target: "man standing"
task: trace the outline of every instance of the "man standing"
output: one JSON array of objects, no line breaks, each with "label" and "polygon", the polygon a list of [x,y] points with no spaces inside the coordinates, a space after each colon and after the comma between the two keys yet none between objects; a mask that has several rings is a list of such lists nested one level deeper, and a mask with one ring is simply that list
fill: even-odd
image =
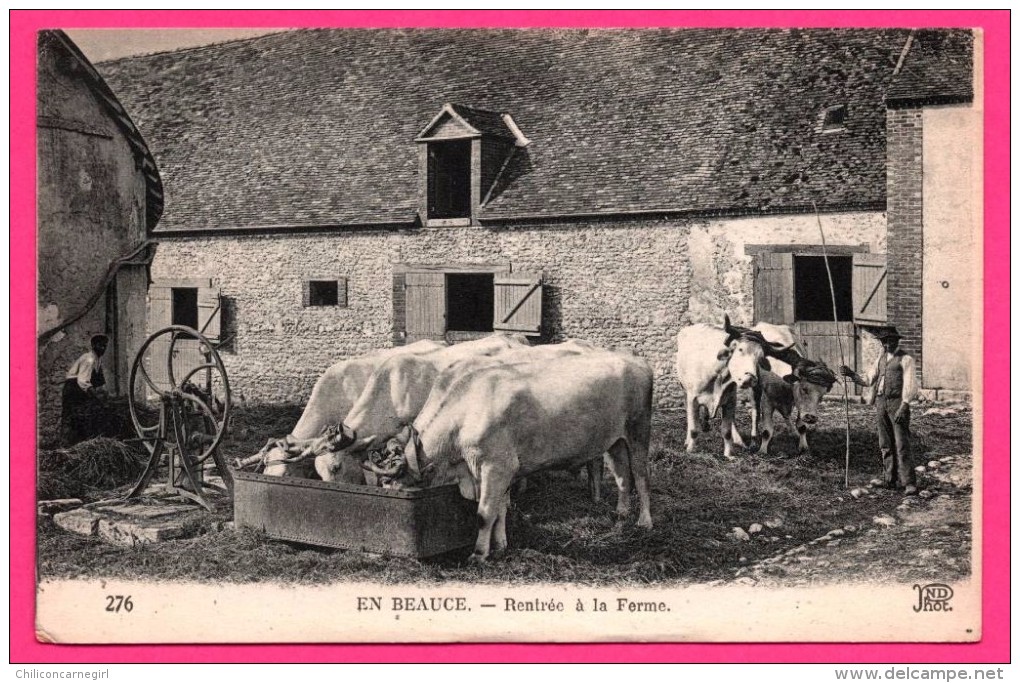
[{"label": "man standing", "polygon": [[103,399],[106,395],[105,382],[101,361],[108,345],[108,337],[102,333],[90,337],[91,350],[81,355],[70,368],[66,375],[62,392],[61,437],[66,447],[102,433],[103,429],[101,412],[105,409]]},{"label": "man standing", "polygon": [[894,326],[869,329],[882,344],[884,351],[866,376],[862,377],[846,366],[841,366],[840,371],[860,386],[873,387],[877,416],[879,441],[884,467],[884,477],[872,480],[871,485],[892,489],[903,488],[905,495],[917,495],[917,490],[911,450],[909,425],[910,413],[909,403],[917,396],[918,388],[914,359],[899,348],[900,335]]}]

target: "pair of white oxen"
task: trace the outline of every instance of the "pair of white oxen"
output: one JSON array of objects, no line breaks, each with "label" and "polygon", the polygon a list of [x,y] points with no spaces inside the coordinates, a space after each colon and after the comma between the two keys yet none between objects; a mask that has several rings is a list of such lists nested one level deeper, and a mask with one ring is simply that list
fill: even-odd
[{"label": "pair of white oxen", "polygon": [[752,393],[751,436],[757,441],[750,447],[766,454],[774,431],[773,417],[776,411],[789,421],[796,408],[796,430],[800,436],[800,452],[809,452],[807,434],[817,424],[819,400],[830,391],[837,378],[824,362],[807,359],[798,350],[795,336],[789,326],[760,323],[751,328],[733,326],[726,315],[723,329],[700,323],[680,330],[677,339],[676,373],[686,395],[687,423],[686,449],[693,451],[698,430],[708,431],[708,415],[721,414],[725,457],[731,458],[733,445],[746,446],[734,423],[738,390],[750,389]]},{"label": "pair of white oxen", "polygon": [[[619,490],[617,513],[624,518],[629,515],[632,484],[639,500],[638,526],[651,528],[648,469],[653,373],[648,363],[630,354],[604,350],[582,341],[531,347],[523,336],[499,334],[451,346],[423,341],[336,363],[317,382],[303,414],[288,438],[270,442],[257,457],[269,475],[314,476],[311,466],[323,480],[365,484],[365,469],[384,476],[399,486],[432,486],[457,482],[462,496],[478,501],[479,531],[473,557],[479,561],[506,549],[506,515],[512,482],[544,468],[589,466],[590,479],[597,485],[604,453]],[[369,459],[370,452],[393,447],[404,458],[399,467],[382,470]]]}]

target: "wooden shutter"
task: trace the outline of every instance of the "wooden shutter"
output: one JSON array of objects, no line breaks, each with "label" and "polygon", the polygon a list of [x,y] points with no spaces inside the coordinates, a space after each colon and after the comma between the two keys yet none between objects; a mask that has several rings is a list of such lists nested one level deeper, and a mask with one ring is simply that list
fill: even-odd
[{"label": "wooden shutter", "polygon": [[[148,333],[151,334],[172,324],[172,290],[170,286],[158,286],[154,284],[149,289]],[[160,389],[169,389],[166,361],[170,339],[169,335],[161,335],[149,345],[144,361],[144,366],[149,376]],[[143,380],[139,379],[136,382],[136,389],[143,389],[148,393]]]},{"label": "wooden shutter", "polygon": [[210,287],[199,287],[198,292],[198,331],[213,343],[219,341],[221,334],[221,307],[218,289]]},{"label": "wooden shutter", "polygon": [[530,335],[537,335],[541,333],[542,295],[542,280],[540,275],[517,272],[506,274],[495,274],[494,279],[494,313],[493,330],[500,331],[520,332]]},{"label": "wooden shutter", "polygon": [[337,280],[337,306],[344,308],[348,307],[348,277],[339,277]]},{"label": "wooden shutter", "polygon": [[446,299],[445,274],[441,272],[406,272],[405,277],[405,305],[406,341],[409,343],[423,339],[444,340],[446,330]]},{"label": "wooden shutter", "polygon": [[861,324],[883,324],[887,322],[887,258],[885,254],[859,253],[853,255],[853,266],[852,283],[854,314],[854,322]]},{"label": "wooden shutter", "polygon": [[764,252],[755,255],[753,275],[754,309],[754,322],[766,322],[778,324],[789,324],[794,322],[794,286],[793,253],[774,253]]}]

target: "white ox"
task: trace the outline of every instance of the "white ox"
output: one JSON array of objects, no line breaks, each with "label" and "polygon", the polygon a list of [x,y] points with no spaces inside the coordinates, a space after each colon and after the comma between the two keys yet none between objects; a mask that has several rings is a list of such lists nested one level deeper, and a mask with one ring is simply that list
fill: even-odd
[{"label": "white ox", "polygon": [[502,553],[507,547],[506,518],[510,488],[514,480],[547,468],[581,465],[608,452],[610,464],[619,492],[617,512],[623,518],[629,514],[631,484],[636,489],[640,505],[637,526],[651,528],[648,464],[653,376],[649,364],[633,356],[604,350],[516,364],[499,364],[461,375],[423,409],[409,431],[402,473],[408,485],[426,486],[457,482],[462,496],[478,501],[479,530],[472,559],[483,562],[491,553]]},{"label": "white ox", "polygon": [[497,334],[422,354],[407,354],[390,357],[379,364],[366,383],[364,389],[343,420],[343,429],[355,439],[354,443],[342,451],[319,453],[315,459],[315,470],[324,481],[337,480],[338,472],[347,472],[358,463],[356,454],[369,450],[381,448],[404,427],[411,424],[425,403],[440,373],[455,363],[469,358],[495,356],[511,349],[527,348],[530,344],[523,335]]},{"label": "white ox", "polygon": [[694,450],[699,421],[707,430],[707,420],[700,412],[703,407],[709,416],[721,411],[722,419],[721,433],[724,443],[724,457],[731,459],[733,444],[745,445],[734,426],[737,390],[749,388],[757,383],[760,370],[769,370],[769,360],[765,355],[786,350],[792,345],[792,340],[788,343],[771,344],[764,339],[760,332],[733,326],[726,315],[723,329],[700,323],[682,329],[677,336],[676,373],[686,395],[687,421],[686,448],[689,453]]},{"label": "white ox", "polygon": [[[423,340],[404,346],[394,347],[351,359],[340,361],[329,367],[316,382],[303,412],[290,434],[280,441],[270,441],[258,455],[237,462],[238,467],[261,461],[266,464],[264,474],[272,476],[290,476],[309,477],[314,476],[309,463],[301,461],[289,462],[290,454],[280,447],[280,443],[287,444],[290,451],[307,447],[320,436],[325,428],[342,422],[363,391],[370,377],[379,365],[394,356],[426,354],[445,348],[447,344],[433,341]],[[342,480],[350,483],[364,483],[362,468],[355,463],[355,467],[349,467],[344,471]]]},{"label": "white ox", "polygon": [[774,413],[778,412],[789,421],[795,407],[797,412],[795,427],[799,437],[799,453],[809,453],[808,433],[818,422],[818,408],[821,398],[830,391],[836,380],[835,374],[823,363],[804,358],[796,347],[792,330],[787,326],[760,322],[751,329],[759,331],[767,341],[786,345],[788,350],[769,360],[772,370],[761,370],[757,384],[752,388],[753,404],[751,409],[752,435],[760,444],[752,447],[758,449],[762,455],[767,454],[774,431]]},{"label": "white ox", "polygon": [[[569,339],[564,342],[533,347],[513,348],[495,355],[464,358],[453,363],[438,374],[425,404],[420,412],[433,412],[448,399],[446,395],[456,380],[468,374],[487,368],[499,366],[552,360],[556,358],[606,350],[586,341],[577,339]],[[601,485],[603,473],[603,459],[594,459],[586,463],[590,497],[596,502],[601,501]],[[521,478],[515,487],[515,494],[524,491],[526,480]],[[377,474],[386,475],[368,461],[365,466]],[[401,439],[406,443],[406,433]]]}]

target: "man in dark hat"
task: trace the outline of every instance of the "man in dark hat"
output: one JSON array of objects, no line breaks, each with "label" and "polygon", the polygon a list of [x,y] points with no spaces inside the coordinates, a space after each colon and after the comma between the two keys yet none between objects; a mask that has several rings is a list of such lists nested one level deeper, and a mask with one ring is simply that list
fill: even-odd
[{"label": "man in dark hat", "polygon": [[884,351],[870,370],[863,378],[845,365],[840,368],[842,374],[852,379],[857,385],[873,388],[877,414],[879,443],[883,459],[884,475],[871,481],[872,485],[890,489],[903,488],[905,495],[917,495],[915,474],[911,452],[909,424],[910,412],[909,404],[916,397],[918,390],[914,359],[899,348],[900,335],[893,325],[867,329],[882,343]]},{"label": "man in dark hat", "polygon": [[105,410],[106,383],[102,367],[101,360],[108,346],[108,337],[102,333],[90,337],[91,350],[81,355],[69,369],[66,374],[62,392],[61,436],[65,446],[71,446],[81,441],[101,434],[104,430],[103,414]]}]

